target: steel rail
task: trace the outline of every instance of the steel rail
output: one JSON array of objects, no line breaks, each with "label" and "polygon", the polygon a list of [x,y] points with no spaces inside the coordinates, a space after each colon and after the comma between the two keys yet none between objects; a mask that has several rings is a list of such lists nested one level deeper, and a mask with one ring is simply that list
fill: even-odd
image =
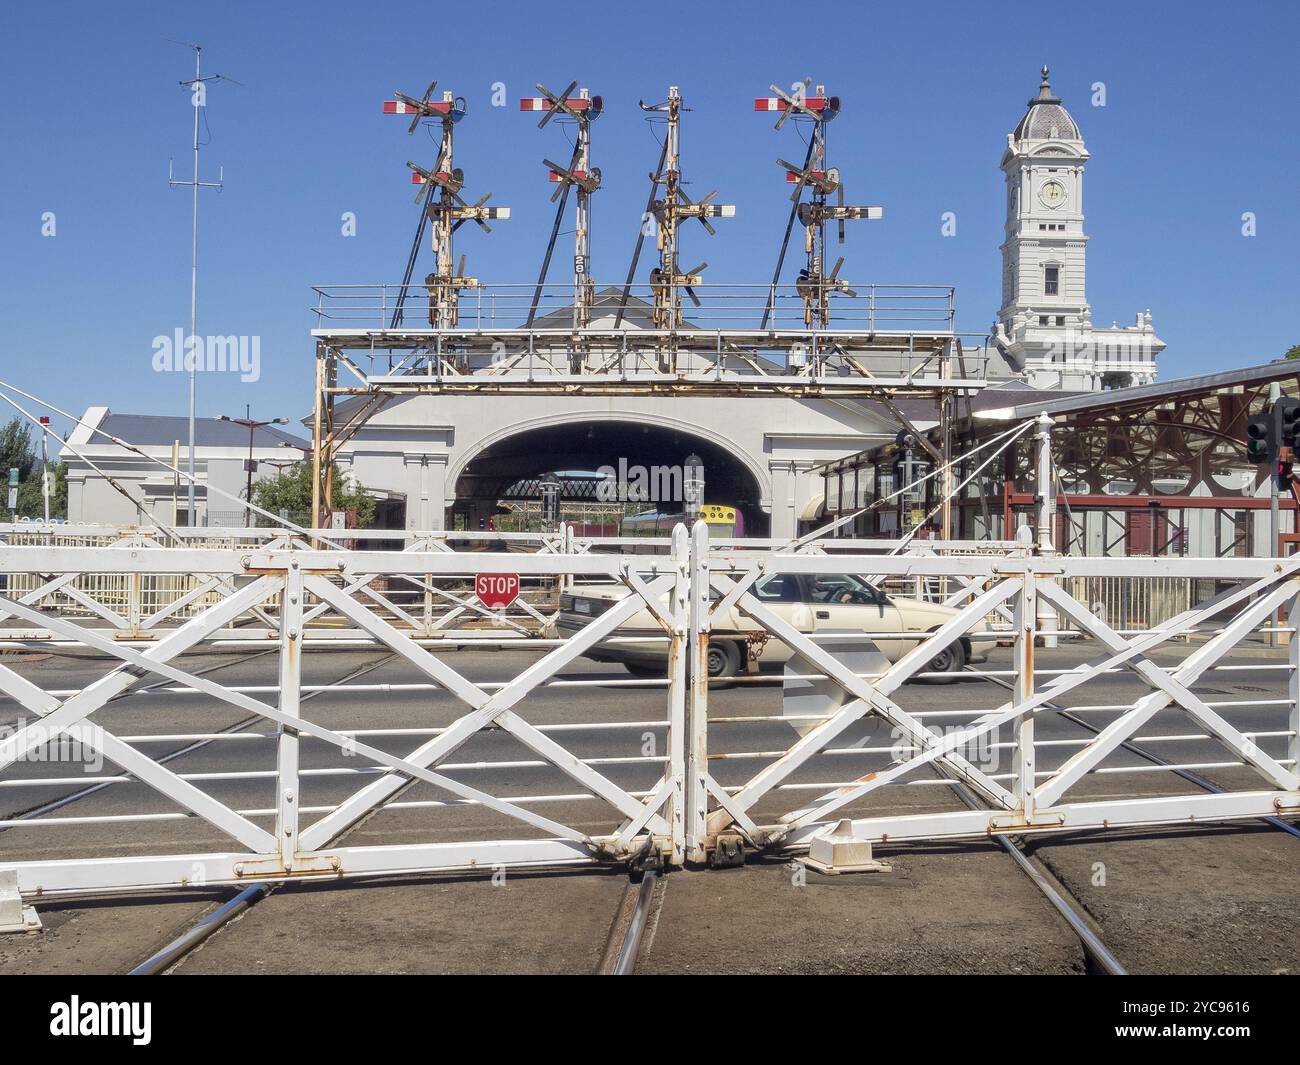
[{"label": "steel rail", "polygon": [[157,975],[164,973],[221,928],[244,913],[256,903],[271,893],[271,884],[257,884],[244,889],[212,912],[203,916],[188,929],[143,961],[128,971],[128,976]]},{"label": "steel rail", "polygon": [[613,975],[633,975],[641,949],[644,933],[647,926],[650,908],[659,875],[657,871],[646,870],[638,887],[636,905],[614,968]]},{"label": "steel rail", "polygon": [[[155,975],[164,971],[218,930],[270,893],[272,885],[258,884],[245,889],[211,913],[199,919],[195,925],[131,970],[127,975]],[[189,746],[157,760],[160,764],[207,746],[211,740]],[[396,655],[390,654],[351,673],[347,676],[363,675],[390,661]],[[226,731],[234,731],[260,719],[260,715],[253,715]],[[85,790],[82,796],[112,785],[104,783]],[[82,795],[55,800],[59,807]]]},{"label": "steel rail", "polygon": [[[1063,918],[1078,938],[1086,954],[1104,975],[1128,975],[1128,971],[1109,949],[1101,938],[1065,896],[1034,864],[1023,852],[1018,840],[1001,834],[994,834],[995,840]],[[971,810],[985,809],[959,780],[952,779],[954,790],[960,800]],[[947,776],[948,770],[944,765],[939,765],[937,770]]]},{"label": "steel rail", "polygon": [[644,868],[639,883],[630,878],[620,897],[597,970],[597,975],[633,975],[643,947],[644,934],[648,926],[655,890],[660,881],[660,870],[656,868]]}]

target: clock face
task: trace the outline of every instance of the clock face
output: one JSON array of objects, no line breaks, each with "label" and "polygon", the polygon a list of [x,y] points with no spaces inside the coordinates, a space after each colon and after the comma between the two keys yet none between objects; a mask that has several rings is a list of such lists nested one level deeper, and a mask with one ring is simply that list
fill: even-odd
[{"label": "clock face", "polygon": [[1040,191],[1040,197],[1043,203],[1049,207],[1055,208],[1064,203],[1066,194],[1065,188],[1059,181],[1051,180],[1045,182]]}]

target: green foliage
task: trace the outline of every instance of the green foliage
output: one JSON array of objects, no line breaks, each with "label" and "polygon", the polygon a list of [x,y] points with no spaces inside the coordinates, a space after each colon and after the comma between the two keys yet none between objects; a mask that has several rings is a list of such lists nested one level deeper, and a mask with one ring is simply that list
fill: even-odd
[{"label": "green foliage", "polygon": [[[310,463],[302,462],[279,472],[277,476],[264,478],[254,483],[252,503],[274,514],[287,511],[291,519],[300,514],[311,514],[312,480]],[[332,471],[332,500],[334,509],[355,512],[357,528],[368,528],[374,520],[375,501],[359,486],[351,488],[336,465]],[[261,526],[275,525],[272,520],[259,515],[256,523]]]},{"label": "green foliage", "polygon": [[1300,344],[1297,344],[1290,347],[1285,353],[1284,358],[1291,360],[1300,359]]},{"label": "green foliage", "polygon": [[[20,517],[43,519],[44,515],[40,461],[40,439],[30,424],[22,417],[15,417],[0,429],[0,480],[7,490],[8,471],[16,466],[19,471],[16,514]],[[65,518],[67,513],[67,466],[63,463],[50,464],[51,485],[50,518]],[[9,516],[6,507],[5,520]]]},{"label": "green foliage", "polygon": [[18,467],[20,482],[27,480],[37,460],[36,450],[33,445],[31,426],[25,420],[16,416],[0,430],[0,479],[7,479],[9,470],[14,467]]},{"label": "green foliage", "polygon": [[[42,490],[42,480],[40,466],[36,463],[29,478],[20,482],[17,497],[17,513],[19,517],[44,519],[44,504]],[[50,515],[52,519],[67,517],[67,463],[51,464],[50,468],[51,487],[50,492]]]}]

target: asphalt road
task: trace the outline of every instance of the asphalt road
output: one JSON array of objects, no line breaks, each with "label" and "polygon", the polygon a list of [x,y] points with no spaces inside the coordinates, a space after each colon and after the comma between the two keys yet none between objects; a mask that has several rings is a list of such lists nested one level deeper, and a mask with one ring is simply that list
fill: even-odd
[{"label": "asphalt road", "polygon": [[[855,877],[800,877],[779,859],[759,859],[740,870],[673,872],[662,887],[641,968],[647,971],[1081,972],[1085,966],[1076,940],[1000,848],[980,842],[905,846],[883,851],[895,872]],[[611,872],[454,876],[278,891],[183,962],[180,972],[481,971],[573,972],[594,970],[625,879]],[[1044,840],[1030,846],[1087,908],[1116,952],[1135,972],[1274,971],[1293,967],[1300,935],[1288,904],[1300,865],[1300,839],[1253,825]],[[633,680],[620,667],[579,660],[562,677],[591,686],[553,685],[533,692],[516,708],[532,725],[573,725],[551,736],[628,789],[649,789],[660,775],[666,748],[666,688]],[[235,730],[266,735],[212,742],[174,759],[168,766],[265,826],[273,820],[275,744],[270,727],[205,696],[156,693],[130,695],[96,714],[99,724],[122,737]],[[0,939],[0,972],[123,972],[226,896],[201,892],[159,899],[52,903],[43,907],[44,935]],[[24,825],[0,829],[0,855],[17,859],[223,850],[229,842],[205,822],[186,816],[143,784],[114,783]],[[616,828],[620,815],[553,767],[525,765],[537,757],[501,730],[478,733],[450,759],[449,775],[504,797],[568,796],[528,804],[555,819],[596,834]],[[780,686],[750,684],[714,691],[710,698],[710,772],[724,785],[739,786],[798,738],[783,713]],[[348,845],[532,837],[539,831],[483,807],[446,802],[448,795],[421,782],[347,837]],[[1286,652],[1252,647],[1193,686],[1224,713],[1240,730],[1266,732],[1286,729]],[[891,764],[901,740],[887,724],[855,726],[758,806],[760,822],[795,808],[830,785]],[[415,729],[446,725],[464,709],[445,692],[324,693],[304,704],[304,715],[334,728]],[[116,771],[112,765],[84,765],[75,749],[64,763],[21,762],[0,775],[0,812],[11,819]],[[1202,731],[1179,711],[1167,711],[1140,730],[1149,748],[1227,786],[1250,787],[1254,771],[1216,765],[1229,760],[1214,741],[1182,738]],[[305,738],[301,806],[308,822],[374,777],[364,761]],[[949,685],[907,684],[896,699],[934,724],[958,724],[1006,700],[1007,691],[975,676]],[[1194,786],[1122,753],[1070,793],[1081,798],[1193,792]],[[380,666],[357,683],[407,684],[421,679],[411,666],[375,653],[310,653],[304,661],[304,684],[334,681],[370,663]],[[958,809],[949,787],[924,770],[844,812]],[[1091,680],[1068,704],[1101,727],[1123,706],[1147,690],[1139,679],[1125,673]],[[7,664],[47,689],[77,689],[104,673],[104,661],[9,658]],[[506,681],[537,658],[536,651],[448,651],[446,661],[475,681]],[[183,664],[225,684],[274,685],[276,658],[188,657]],[[1088,733],[1054,715],[1041,715],[1038,730],[1040,770],[1054,769]],[[1010,750],[988,743],[965,754],[989,773],[1010,772]],[[1038,653],[1039,670],[1070,668],[1086,656],[1078,647]],[[366,737],[387,752],[406,753],[421,736]],[[58,824],[53,819],[167,814],[166,819]],[[1264,736],[1258,744],[1274,757],[1285,757],[1286,739]],[[980,669],[1009,670],[1011,652],[1002,648]],[[180,750],[184,741],[140,743],[154,755]],[[13,703],[0,704],[0,724],[14,724],[23,715]],[[58,777],[58,785],[25,785],[39,777]]]}]

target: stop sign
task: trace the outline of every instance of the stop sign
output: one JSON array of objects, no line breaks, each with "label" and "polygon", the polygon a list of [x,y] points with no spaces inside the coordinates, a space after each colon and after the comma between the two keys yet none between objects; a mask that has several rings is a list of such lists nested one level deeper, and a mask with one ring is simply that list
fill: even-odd
[{"label": "stop sign", "polygon": [[519,577],[517,573],[507,574],[480,574],[476,575],[475,594],[485,606],[494,609],[508,607],[515,601],[519,592]]}]

